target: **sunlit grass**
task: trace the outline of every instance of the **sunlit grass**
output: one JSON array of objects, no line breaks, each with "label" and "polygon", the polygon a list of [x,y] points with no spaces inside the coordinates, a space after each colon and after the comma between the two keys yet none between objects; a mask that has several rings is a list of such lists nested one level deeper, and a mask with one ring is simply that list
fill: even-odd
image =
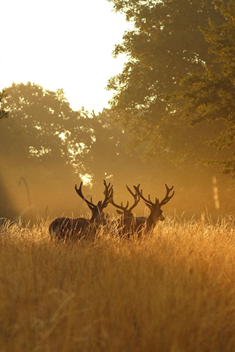
[{"label": "sunlit grass", "polygon": [[117,237],[110,232],[98,235],[94,242],[84,240],[77,243],[58,243],[50,240],[48,232],[48,223],[43,222],[31,229],[7,224],[0,229],[0,351],[168,351],[233,351],[235,344],[235,235],[233,220],[226,219],[215,225],[202,217],[201,221],[182,222],[176,219],[168,219],[157,227],[153,235],[129,241]]}]

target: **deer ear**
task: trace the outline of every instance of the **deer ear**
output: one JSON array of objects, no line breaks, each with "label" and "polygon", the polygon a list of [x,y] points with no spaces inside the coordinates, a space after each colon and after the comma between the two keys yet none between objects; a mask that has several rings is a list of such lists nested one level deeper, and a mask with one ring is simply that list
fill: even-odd
[{"label": "deer ear", "polygon": [[119,210],[116,210],[117,213],[121,215],[122,214],[123,214],[125,213]]}]

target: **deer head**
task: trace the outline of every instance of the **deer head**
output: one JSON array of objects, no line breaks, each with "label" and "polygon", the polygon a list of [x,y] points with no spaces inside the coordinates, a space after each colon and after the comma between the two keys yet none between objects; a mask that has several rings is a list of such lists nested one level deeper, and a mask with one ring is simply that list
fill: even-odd
[{"label": "deer head", "polygon": [[99,202],[95,205],[92,200],[91,196],[90,201],[85,198],[82,192],[82,186],[83,182],[82,181],[78,190],[77,185],[75,185],[75,189],[77,193],[87,204],[92,213],[92,216],[89,223],[93,223],[97,221],[100,223],[105,223],[105,220],[103,210],[108,204],[111,201],[113,192],[113,187],[110,183],[107,185],[105,180],[103,181],[105,188],[105,189],[104,193],[105,197],[103,201],[97,201]]},{"label": "deer head", "polygon": [[121,205],[116,204],[113,199],[113,193],[112,196],[110,203],[117,208],[117,213],[120,214],[125,218],[133,217],[132,210],[136,207],[140,200],[140,198],[138,194],[137,193],[133,193],[127,185],[126,186],[128,191],[130,192],[134,199],[134,203],[128,210],[129,204],[128,200],[126,206],[123,206],[123,204],[121,201]]},{"label": "deer head", "polygon": [[150,214],[148,218],[147,219],[147,229],[155,227],[157,221],[162,221],[165,219],[163,215],[163,212],[161,208],[163,205],[167,204],[174,195],[175,191],[170,195],[169,195],[172,190],[173,190],[173,185],[170,189],[165,183],[166,191],[166,196],[162,199],[161,203],[157,197],[155,198],[155,202],[152,202],[149,194],[147,200],[143,195],[143,191],[139,189],[140,185],[140,183],[138,186],[134,186],[134,188],[139,196],[141,198],[142,198],[146,205],[150,210]]}]

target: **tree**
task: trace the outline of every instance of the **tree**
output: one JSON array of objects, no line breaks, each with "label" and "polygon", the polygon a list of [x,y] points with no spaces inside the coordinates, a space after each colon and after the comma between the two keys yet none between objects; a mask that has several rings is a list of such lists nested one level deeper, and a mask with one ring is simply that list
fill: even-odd
[{"label": "tree", "polygon": [[[200,0],[190,1],[186,0],[140,1],[108,0],[113,2],[115,11],[125,12],[127,20],[134,22],[134,29],[126,32],[123,37],[123,42],[115,46],[114,55],[126,54],[128,59],[121,74],[113,77],[109,80],[107,89],[115,91],[110,103],[116,121],[120,122],[125,130],[130,134],[131,144],[134,148],[144,145],[144,154],[146,159],[153,158],[178,165],[183,162],[191,162],[197,156],[205,156],[205,151],[210,152],[206,147],[202,146],[202,142],[208,139],[204,128],[193,129],[188,127],[188,121],[179,118],[184,105],[182,101],[172,104],[164,99],[165,95],[182,89],[179,84],[181,79],[189,73],[199,73],[203,71],[202,63],[209,62],[214,58],[208,53],[209,44],[205,40],[198,26],[206,27],[209,16],[217,23],[221,23],[223,17],[211,1]],[[214,130],[208,132],[213,134]]]},{"label": "tree", "polygon": [[223,18],[223,23],[217,26],[213,21],[209,20],[210,28],[200,28],[206,40],[210,45],[209,53],[213,59],[211,63],[205,63],[203,72],[199,74],[189,74],[182,80],[183,92],[174,94],[174,97],[186,99],[188,103],[184,109],[184,117],[189,118],[192,126],[207,122],[212,128],[219,120],[223,128],[218,130],[210,144],[217,148],[220,153],[216,160],[221,166],[222,173],[230,173],[235,177],[235,48],[235,6],[233,1],[229,1],[227,5],[219,1],[215,1],[215,4],[220,11]]},{"label": "tree", "polygon": [[27,181],[35,207],[39,207],[42,213],[46,208],[50,201],[50,191],[55,194],[51,198],[54,204],[62,203],[58,195],[61,188],[67,189],[64,185],[65,174],[67,180],[71,179],[71,183],[73,183],[72,167],[67,161],[68,152],[63,143],[62,134],[66,129],[64,124],[66,117],[71,116],[73,112],[63,95],[62,91],[55,92],[45,91],[42,87],[28,83],[27,85],[21,84],[14,84],[10,87],[6,89],[6,95],[2,101],[3,108],[10,111],[9,118],[2,121],[0,132],[1,147],[0,151],[1,173],[0,177],[4,186],[5,191],[8,195],[8,201],[4,200],[0,195],[0,212],[9,216],[9,208],[15,207],[11,216],[15,217],[23,212],[29,207],[28,198],[23,187],[19,182],[22,177]]}]

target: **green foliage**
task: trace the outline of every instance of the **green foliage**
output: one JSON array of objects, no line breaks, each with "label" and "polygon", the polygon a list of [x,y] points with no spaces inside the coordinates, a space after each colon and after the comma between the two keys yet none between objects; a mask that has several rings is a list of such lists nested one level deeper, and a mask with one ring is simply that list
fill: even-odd
[{"label": "green foliage", "polygon": [[[117,45],[114,50],[114,56],[121,54],[126,54],[128,59],[122,73],[109,79],[107,88],[114,91],[114,95],[110,103],[115,116],[115,121],[119,121],[131,137],[131,145],[135,148],[144,145],[144,154],[146,159],[153,158],[153,159],[173,161],[177,164],[194,159],[199,156],[205,156],[206,145],[202,146],[202,142],[207,142],[209,136],[205,137],[204,128],[198,137],[198,132],[188,127],[188,121],[180,118],[183,102],[178,102],[173,105],[164,99],[166,94],[170,94],[177,89],[181,91],[180,80],[189,73],[199,73],[203,71],[202,63],[211,62],[211,56],[208,52],[209,44],[205,41],[202,33],[198,27],[208,25],[208,17],[221,24],[222,18],[220,13],[215,7],[212,1],[202,1],[174,0],[157,2],[149,1],[113,1],[115,10],[126,13],[126,18],[134,23],[134,29],[125,32],[122,43]],[[192,140],[196,143],[192,149]]]},{"label": "green foliage", "polygon": [[224,19],[222,24],[216,25],[213,21],[209,21],[210,27],[205,29],[201,29],[206,41],[211,44],[209,52],[213,59],[212,62],[205,64],[203,73],[197,74],[190,74],[182,80],[182,85],[185,90],[180,93],[176,93],[174,97],[188,100],[184,110],[184,117],[189,118],[192,126],[206,121],[211,124],[218,120],[223,122],[224,128],[219,131],[211,142],[211,145],[215,147],[220,151],[224,148],[228,148],[225,159],[221,161],[216,159],[221,166],[224,173],[230,173],[234,176],[235,165],[234,161],[235,151],[235,58],[235,6],[232,0],[226,5],[218,1],[214,1]]}]

